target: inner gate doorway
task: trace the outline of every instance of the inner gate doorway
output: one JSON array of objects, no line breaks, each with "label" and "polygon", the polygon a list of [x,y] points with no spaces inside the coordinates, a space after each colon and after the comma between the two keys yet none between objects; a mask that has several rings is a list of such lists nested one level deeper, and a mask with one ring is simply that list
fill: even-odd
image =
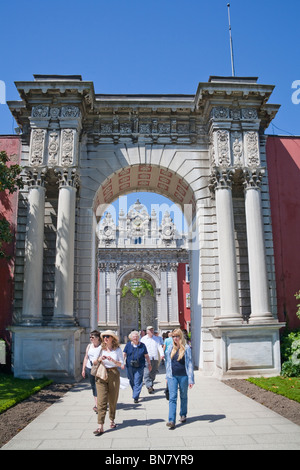
[{"label": "inner gate doorway", "polygon": [[151,283],[145,279],[141,278],[134,278],[124,284],[122,291],[120,302],[120,337],[121,341],[126,342],[129,334],[132,330],[140,331],[146,329],[148,325],[152,325],[156,331],[157,327],[157,314],[156,301],[154,295],[155,290]]}]

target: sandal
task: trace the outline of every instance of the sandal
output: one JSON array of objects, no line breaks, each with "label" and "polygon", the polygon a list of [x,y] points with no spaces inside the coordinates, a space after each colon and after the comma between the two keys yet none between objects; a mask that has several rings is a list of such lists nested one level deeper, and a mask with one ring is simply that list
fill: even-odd
[{"label": "sandal", "polygon": [[97,429],[92,433],[96,436],[100,436],[105,432],[99,428]]},{"label": "sandal", "polygon": [[113,429],[117,427],[117,426],[114,421],[111,421],[110,426],[111,429]]},{"label": "sandal", "polygon": [[97,406],[95,406],[93,407],[93,411],[95,411],[98,415],[98,410]]}]

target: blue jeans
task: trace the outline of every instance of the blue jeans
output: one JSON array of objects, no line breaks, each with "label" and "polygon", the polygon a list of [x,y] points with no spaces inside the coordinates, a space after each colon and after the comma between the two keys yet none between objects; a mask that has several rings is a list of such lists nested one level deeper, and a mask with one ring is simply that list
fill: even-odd
[{"label": "blue jeans", "polygon": [[139,367],[135,367],[127,366],[127,376],[129,380],[130,384],[130,385],[133,391],[133,399],[138,399],[142,388],[143,382],[144,366]]},{"label": "blue jeans", "polygon": [[92,388],[92,392],[94,397],[97,397],[97,393],[95,380],[95,376],[91,375],[91,369],[86,367],[85,368],[85,372],[86,378],[88,378],[90,382]]},{"label": "blue jeans", "polygon": [[176,422],[177,397],[178,393],[178,388],[179,386],[180,398],[180,416],[187,416],[187,409],[188,387],[188,376],[173,376],[172,378],[168,378],[167,380],[169,392],[169,422]]}]

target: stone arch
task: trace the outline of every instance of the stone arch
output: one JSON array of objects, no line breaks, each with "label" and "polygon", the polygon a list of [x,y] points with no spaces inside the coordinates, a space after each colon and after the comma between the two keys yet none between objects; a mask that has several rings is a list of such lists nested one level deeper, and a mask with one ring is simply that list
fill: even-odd
[{"label": "stone arch", "polygon": [[[191,168],[189,173],[183,171],[184,165],[189,161],[190,167],[194,164],[190,161],[186,154],[186,158],[183,157],[182,169],[178,167],[176,171],[159,163],[149,163],[143,162],[138,164],[134,163],[132,165],[126,161],[126,165],[122,166],[105,178],[101,183],[95,194],[93,202],[93,210],[97,217],[103,213],[108,204],[119,197],[135,191],[155,192],[169,198],[185,212],[189,224],[191,222],[196,210],[197,191],[199,191],[199,178],[203,177],[199,171],[199,168]],[[167,154],[173,156],[168,158],[173,161],[178,155],[175,149],[159,150],[162,155]],[[157,151],[157,149],[153,149],[153,154]],[[204,186],[208,187],[207,180]],[[190,205],[190,209],[186,208]]]}]

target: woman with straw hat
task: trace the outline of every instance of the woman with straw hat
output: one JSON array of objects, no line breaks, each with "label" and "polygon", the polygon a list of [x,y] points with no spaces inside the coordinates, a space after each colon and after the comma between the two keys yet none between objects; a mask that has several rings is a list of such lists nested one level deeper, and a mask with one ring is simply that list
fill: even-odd
[{"label": "woman with straw hat", "polygon": [[124,368],[123,353],[119,345],[119,337],[111,330],[107,330],[101,333],[101,353],[97,360],[97,361],[102,363],[105,367],[107,371],[107,380],[96,377],[97,396],[98,400],[97,404],[98,406],[98,422],[99,426],[94,434],[98,436],[102,435],[104,431],[103,427],[107,409],[107,405],[109,405],[109,410],[110,428],[115,428],[116,426],[115,421],[116,407],[119,394],[120,380],[120,374],[118,367]]}]

